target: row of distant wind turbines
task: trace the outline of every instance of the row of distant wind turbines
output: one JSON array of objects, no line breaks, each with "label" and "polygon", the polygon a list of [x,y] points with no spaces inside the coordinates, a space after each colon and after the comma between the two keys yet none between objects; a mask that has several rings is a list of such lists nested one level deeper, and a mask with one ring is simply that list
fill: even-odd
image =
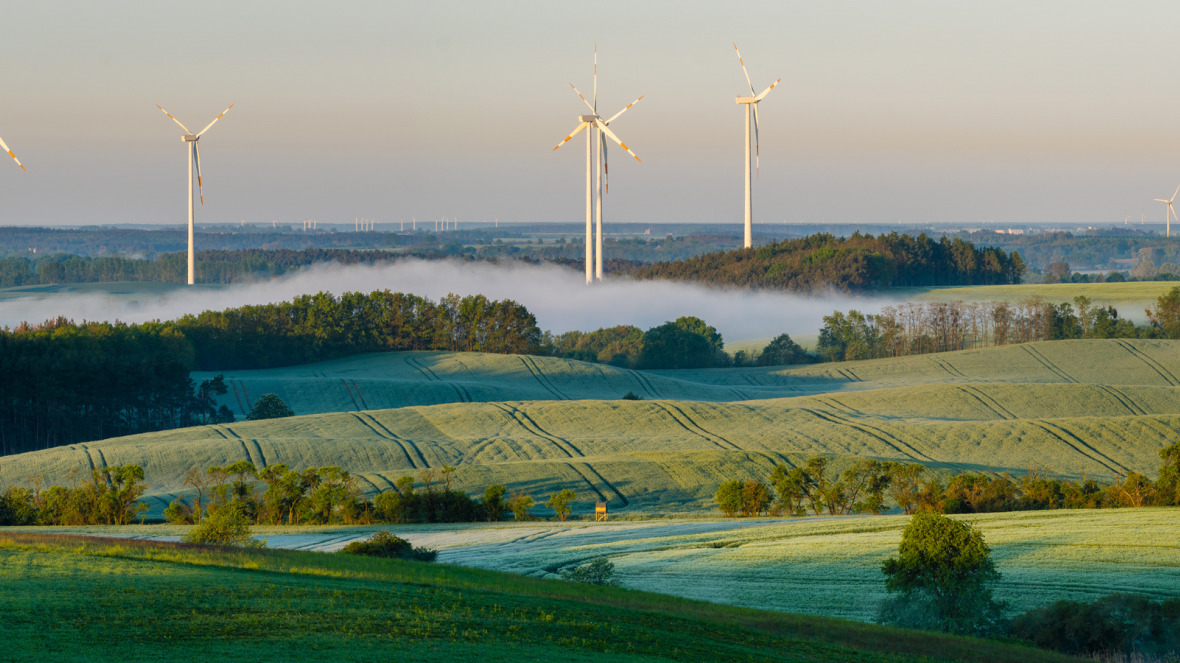
[{"label": "row of distant wind turbines", "polygon": [[[595,44],[592,101],[588,101],[574,85],[569,84],[591,111],[591,115],[580,115],[578,126],[555,147],[554,152],[582,131],[587,130],[586,167],[586,249],[585,267],[587,284],[603,278],[602,247],[603,195],[609,192],[607,148],[606,138],[610,138],[640,163],[639,158],[608,126],[642,99],[642,95],[607,120],[597,114],[597,49]],[[735,42],[734,48],[748,85],[751,95],[735,97],[735,103],[745,106],[744,215],[744,248],[752,248],[751,115],[753,119],[753,159],[756,173],[760,170],[760,154],[758,136],[759,117],[758,105],[781,81],[781,77],[757,95]],[[198,193],[203,206],[203,193],[198,142],[201,137],[232,108],[232,104],[199,132],[194,133],[159,105],[156,106],[185,131],[182,139],[188,146],[187,208],[188,220],[187,284],[195,284],[193,170],[195,164]],[[1170,221],[1174,216],[1180,221],[1172,205],[1180,191],[1179,185],[1170,199],[1153,199],[1166,204],[1166,236],[1170,238]],[[23,171],[28,171],[0,137],[0,145]],[[597,145],[597,166],[593,158],[595,141]],[[597,182],[597,209],[594,193]]]}]

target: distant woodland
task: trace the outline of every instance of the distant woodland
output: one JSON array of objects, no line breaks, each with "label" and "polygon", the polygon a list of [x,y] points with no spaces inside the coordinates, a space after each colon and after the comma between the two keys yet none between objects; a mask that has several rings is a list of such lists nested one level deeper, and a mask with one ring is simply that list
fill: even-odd
[{"label": "distant woodland", "polygon": [[868,291],[894,287],[1013,284],[1021,281],[1025,266],[1019,254],[988,247],[981,248],[960,239],[933,239],[925,235],[914,236],[895,233],[873,237],[856,233],[846,238],[821,233],[802,238],[779,241],[754,248],[707,254],[681,260],[657,263],[640,268],[635,274],[637,278],[682,280],[718,285],[806,291],[833,289],[848,292]]}]

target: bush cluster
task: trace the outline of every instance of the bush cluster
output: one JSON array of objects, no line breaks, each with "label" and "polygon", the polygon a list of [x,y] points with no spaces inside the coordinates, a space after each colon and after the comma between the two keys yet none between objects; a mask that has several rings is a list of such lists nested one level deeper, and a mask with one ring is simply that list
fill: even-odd
[{"label": "bush cluster", "polygon": [[349,543],[341,549],[342,553],[385,558],[432,562],[437,558],[438,552],[432,549],[414,547],[411,543],[385,530],[380,530],[367,539]]},{"label": "bush cluster", "polygon": [[92,470],[85,481],[80,472],[71,472],[74,484],[69,487],[55,485],[46,487],[35,479],[32,488],[9,486],[0,496],[0,525],[16,526],[27,525],[121,525],[134,522],[148,507],[139,500],[146,488],[142,466],[131,464],[110,466]]}]

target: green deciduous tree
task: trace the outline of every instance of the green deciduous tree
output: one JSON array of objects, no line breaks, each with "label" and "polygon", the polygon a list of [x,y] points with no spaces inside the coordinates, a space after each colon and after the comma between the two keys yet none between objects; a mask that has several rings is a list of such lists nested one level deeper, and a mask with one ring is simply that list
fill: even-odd
[{"label": "green deciduous tree", "polygon": [[246,418],[252,421],[288,417],[295,415],[294,411],[280,398],[276,394],[268,393],[260,397],[254,404]]},{"label": "green deciduous tree", "polygon": [[577,495],[575,491],[568,489],[562,489],[561,491],[551,494],[546,504],[549,508],[553,509],[559,520],[563,521],[567,520],[571,512],[571,504],[577,499]]},{"label": "green deciduous tree", "polygon": [[972,526],[938,514],[919,513],[912,516],[903,533],[897,556],[887,559],[882,565],[886,589],[892,596],[883,603],[879,617],[882,622],[908,627],[984,636],[1002,631],[1004,604],[993,599],[992,587],[1000,578],[981,533]]}]

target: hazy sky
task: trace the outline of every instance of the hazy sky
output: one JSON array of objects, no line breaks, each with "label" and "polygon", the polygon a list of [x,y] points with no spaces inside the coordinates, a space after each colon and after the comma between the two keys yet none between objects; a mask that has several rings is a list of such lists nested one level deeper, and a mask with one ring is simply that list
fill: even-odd
[{"label": "hazy sky", "polygon": [[737,41],[759,91],[779,76],[784,82],[761,105],[762,174],[755,186],[756,221],[1068,221],[1098,223],[1163,216],[1160,203],[1180,182],[1180,86],[1173,69],[1180,61],[1180,4],[1173,2],[595,2],[405,2],[102,2],[7,3],[0,12],[5,37],[0,42],[0,133],[29,169],[0,162],[0,224],[183,223],[185,155],[179,129],[154,107],[158,103],[196,130],[232,102],[236,107],[201,140],[207,202],[197,221],[348,221],[359,215],[384,221],[449,216],[462,220],[579,221],[584,215],[584,143],[577,140],[552,153],[584,108],[567,83],[590,94],[592,46],[599,43],[600,113],[611,114],[642,93],[647,97],[611,127],[645,160],[641,165],[615,149],[607,221],[740,221],[741,211],[742,110],[732,99],[748,92],[730,42]]}]

